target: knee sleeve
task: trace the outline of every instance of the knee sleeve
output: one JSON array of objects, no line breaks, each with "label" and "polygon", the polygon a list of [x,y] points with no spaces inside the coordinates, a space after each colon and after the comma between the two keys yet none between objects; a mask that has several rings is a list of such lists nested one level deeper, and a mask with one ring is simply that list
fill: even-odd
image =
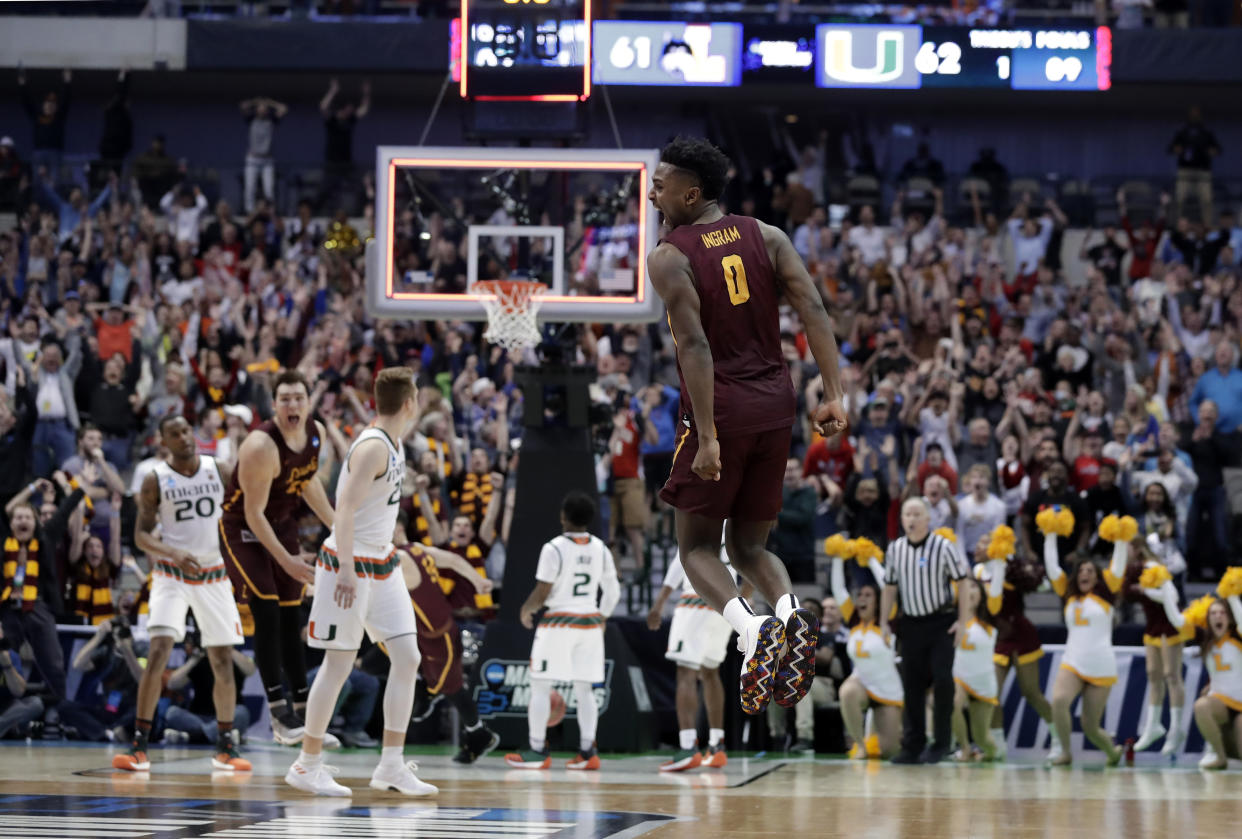
[{"label": "knee sleeve", "polygon": [[577,704],[577,716],[580,733],[580,741],[584,748],[588,748],[595,740],[599,715],[595,695],[591,683],[584,681],[574,681],[574,691]]},{"label": "knee sleeve", "polygon": [[384,726],[386,730],[404,732],[408,729],[411,717],[417,675],[420,659],[416,636],[411,634],[398,637],[385,642],[390,660],[390,670],[383,700]]},{"label": "knee sleeve", "polygon": [[283,691],[283,682],[281,656],[281,618],[279,606],[274,602],[255,598],[249,603],[256,631],[253,637],[256,664],[264,686],[270,697],[273,691]]},{"label": "knee sleeve", "polygon": [[352,651],[329,650],[325,652],[324,659],[316,674],[314,683],[309,692],[305,720],[307,736],[322,738],[331,721],[339,695],[351,672],[356,654]]},{"label": "knee sleeve", "polygon": [[552,682],[545,679],[530,679],[531,694],[528,709],[528,723],[529,735],[532,747],[539,748],[536,744],[542,744],[546,742],[547,726],[551,710],[550,696],[552,689]]},{"label": "knee sleeve", "polygon": [[305,661],[305,647],[301,636],[302,624],[302,616],[300,606],[283,606],[279,608],[279,636],[284,674],[296,702],[304,701],[307,688],[307,669]]}]

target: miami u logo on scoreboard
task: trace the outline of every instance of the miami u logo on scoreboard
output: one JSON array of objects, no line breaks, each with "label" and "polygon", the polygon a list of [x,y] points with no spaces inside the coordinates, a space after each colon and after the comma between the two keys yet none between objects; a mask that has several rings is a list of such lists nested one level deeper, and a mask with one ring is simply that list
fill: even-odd
[{"label": "miami u logo on scoreboard", "polygon": [[825,24],[817,27],[819,68],[816,80],[820,87],[852,87],[917,88],[921,86],[921,78],[913,60],[922,41],[921,26],[861,25],[844,26]]}]

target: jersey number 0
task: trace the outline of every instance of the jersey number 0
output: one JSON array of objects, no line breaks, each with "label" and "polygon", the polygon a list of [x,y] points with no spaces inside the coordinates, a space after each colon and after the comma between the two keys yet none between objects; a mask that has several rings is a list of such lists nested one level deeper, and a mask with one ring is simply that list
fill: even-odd
[{"label": "jersey number 0", "polygon": [[721,261],[725,282],[731,303],[735,306],[748,302],[750,295],[747,280],[745,267],[741,257],[735,253],[723,257]]}]

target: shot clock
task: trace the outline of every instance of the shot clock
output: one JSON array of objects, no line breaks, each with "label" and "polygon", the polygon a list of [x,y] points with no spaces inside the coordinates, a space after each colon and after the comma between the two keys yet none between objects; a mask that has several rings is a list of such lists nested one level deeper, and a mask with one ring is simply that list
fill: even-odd
[{"label": "shot clock", "polygon": [[454,76],[459,82],[461,97],[486,100],[545,101],[576,101],[586,99],[590,95],[591,75],[591,0],[461,0],[461,15],[453,29],[454,55],[452,60]]}]

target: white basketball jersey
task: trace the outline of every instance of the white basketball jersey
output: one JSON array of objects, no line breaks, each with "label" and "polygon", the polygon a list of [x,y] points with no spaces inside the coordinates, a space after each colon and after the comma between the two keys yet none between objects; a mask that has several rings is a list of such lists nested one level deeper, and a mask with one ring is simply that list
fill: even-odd
[{"label": "white basketball jersey", "polygon": [[[370,426],[355,439],[341,466],[337,487],[343,486],[349,474],[350,457],[359,444],[370,439],[379,439],[388,447],[388,465],[383,477],[368,481],[363,497],[359,499],[353,519],[354,527],[353,555],[374,558],[386,558],[393,550],[392,538],[398,516],[405,465],[403,448],[400,443],[394,444],[385,431]],[[331,550],[336,551],[335,527],[324,544]]]},{"label": "white basketball jersey", "polygon": [[611,552],[598,537],[584,534],[561,534],[543,546],[536,572],[536,580],[552,584],[552,589],[545,603],[549,612],[568,612],[578,614],[595,614],[601,611],[597,596],[602,586],[606,589],[616,582],[616,570]]},{"label": "white basketball jersey", "polygon": [[158,482],[160,495],[158,517],[161,533],[160,538],[165,544],[192,553],[196,559],[211,561],[198,563],[205,568],[221,564],[218,528],[225,488],[216,461],[209,455],[200,455],[199,469],[191,476],[182,475],[165,462],[158,463],[153,470]]}]

